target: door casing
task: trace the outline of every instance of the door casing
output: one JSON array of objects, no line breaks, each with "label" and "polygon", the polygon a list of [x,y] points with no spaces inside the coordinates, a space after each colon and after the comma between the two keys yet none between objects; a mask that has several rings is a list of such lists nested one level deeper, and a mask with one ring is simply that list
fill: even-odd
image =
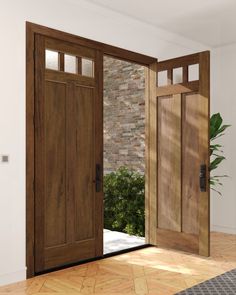
[{"label": "door casing", "polygon": [[[35,226],[34,222],[35,218],[35,175],[34,171],[35,167],[35,146],[34,142],[35,136],[34,118],[35,106],[35,67],[34,63],[35,49],[35,38],[36,34],[78,44],[100,50],[105,55],[109,55],[124,60],[142,65],[147,67],[146,74],[145,115],[147,122],[149,122],[149,106],[150,98],[154,95],[154,91],[148,87],[149,83],[148,84],[149,79],[153,79],[152,72],[157,62],[157,59],[152,57],[130,51],[102,43],[91,40],[36,24],[26,22],[26,254],[27,278],[33,277],[35,274],[35,257],[34,252],[35,236],[34,234]],[[150,235],[149,219],[151,205],[149,202],[149,195],[148,193],[150,185],[149,168],[147,168],[146,179],[145,208],[146,218],[145,216],[146,230],[145,234],[147,243],[151,243],[152,239]],[[149,123],[146,123],[146,155],[145,157],[146,167],[149,167],[150,151],[149,148]],[[99,92],[102,97],[103,94],[103,82],[101,77]]]}]

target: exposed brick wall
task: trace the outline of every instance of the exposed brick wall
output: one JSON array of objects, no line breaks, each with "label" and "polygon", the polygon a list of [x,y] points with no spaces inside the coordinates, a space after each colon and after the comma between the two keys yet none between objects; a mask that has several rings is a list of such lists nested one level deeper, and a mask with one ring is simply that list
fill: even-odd
[{"label": "exposed brick wall", "polygon": [[107,173],[115,170],[121,166],[126,166],[144,173],[145,133],[145,107],[144,103],[145,81],[144,67],[109,57],[105,57],[104,60],[104,172]]}]

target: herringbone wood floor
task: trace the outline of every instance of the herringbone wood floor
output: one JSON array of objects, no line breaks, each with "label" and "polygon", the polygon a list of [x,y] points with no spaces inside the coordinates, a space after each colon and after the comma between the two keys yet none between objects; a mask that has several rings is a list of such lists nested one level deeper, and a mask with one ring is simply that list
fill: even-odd
[{"label": "herringbone wood floor", "polygon": [[236,267],[236,235],[231,235],[219,233],[212,233],[211,238],[211,258],[205,258],[180,252],[151,247],[106,259],[74,267],[64,270],[40,276],[15,284],[0,288],[0,295],[7,294],[28,294],[51,295],[56,293],[63,294],[79,294],[83,295],[88,294],[107,294],[112,295],[135,294],[142,295],[146,294],[161,295],[170,295],[230,270]]}]

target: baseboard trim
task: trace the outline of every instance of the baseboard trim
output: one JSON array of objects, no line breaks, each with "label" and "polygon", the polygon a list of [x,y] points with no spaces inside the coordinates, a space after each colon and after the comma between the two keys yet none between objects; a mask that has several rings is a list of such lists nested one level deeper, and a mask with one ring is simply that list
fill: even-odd
[{"label": "baseboard trim", "polygon": [[26,267],[25,269],[10,273],[5,274],[1,274],[0,277],[0,286],[7,285],[9,284],[18,282],[26,279]]},{"label": "baseboard trim", "polygon": [[223,226],[213,225],[211,227],[211,231],[213,231],[225,233],[232,234],[236,234],[236,228],[227,227]]}]

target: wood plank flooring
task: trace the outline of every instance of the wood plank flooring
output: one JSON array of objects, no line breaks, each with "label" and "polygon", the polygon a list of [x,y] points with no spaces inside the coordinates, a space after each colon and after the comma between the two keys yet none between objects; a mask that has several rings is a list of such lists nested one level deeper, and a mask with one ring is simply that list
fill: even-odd
[{"label": "wood plank flooring", "polygon": [[33,278],[22,282],[6,286],[0,288],[0,295],[6,294],[27,295],[37,294],[42,295],[51,295],[56,293],[69,295],[76,294],[83,295],[87,294],[132,295],[142,295],[146,294],[155,295],[170,295],[223,273],[236,267],[236,235],[232,235],[219,233],[211,233],[211,258],[205,258],[176,251],[152,247],[89,263]]}]

